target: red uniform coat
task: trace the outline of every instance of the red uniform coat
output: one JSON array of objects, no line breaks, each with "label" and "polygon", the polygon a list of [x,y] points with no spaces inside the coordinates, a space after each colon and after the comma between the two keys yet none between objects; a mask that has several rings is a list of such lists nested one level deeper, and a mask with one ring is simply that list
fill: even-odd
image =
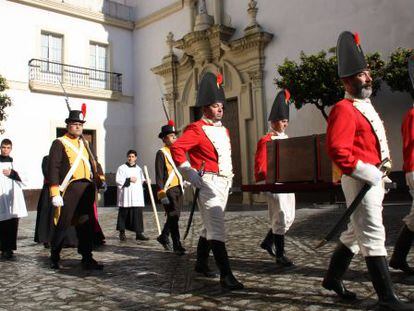
[{"label": "red uniform coat", "polygon": [[377,138],[370,124],[364,116],[354,107],[352,99],[343,99],[334,105],[331,111],[328,119],[327,138],[327,148],[328,154],[337,166],[341,169],[344,174],[350,175],[356,167],[358,160],[374,165],[380,164],[381,160],[380,146]]},{"label": "red uniform coat", "polygon": [[200,170],[203,161],[205,161],[205,166],[204,170],[207,172],[219,173],[218,158],[218,154],[215,148],[202,129],[203,126],[215,126],[201,119],[187,126],[183,133],[170,148],[173,159],[178,166],[187,161],[186,153],[188,153],[191,166],[197,170]]},{"label": "red uniform coat", "polygon": [[410,172],[414,171],[414,108],[411,108],[405,116],[403,121],[401,131],[402,129],[403,143],[403,161],[404,159],[403,170],[406,172]]},{"label": "red uniform coat", "polygon": [[264,136],[258,141],[256,150],[254,168],[255,179],[257,183],[258,182],[265,180],[267,175],[267,142],[271,141],[272,133],[269,133]]}]

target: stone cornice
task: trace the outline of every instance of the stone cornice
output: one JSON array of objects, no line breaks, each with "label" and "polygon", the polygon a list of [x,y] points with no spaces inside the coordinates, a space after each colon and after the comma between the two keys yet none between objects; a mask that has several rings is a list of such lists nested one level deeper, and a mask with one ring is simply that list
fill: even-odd
[{"label": "stone cornice", "polygon": [[50,0],[7,0],[9,1],[31,6],[46,10],[79,18],[96,22],[101,24],[108,25],[129,30],[134,30],[134,22],[126,21],[107,16],[105,14],[98,12],[94,12],[84,8],[78,7],[62,2],[58,2]]},{"label": "stone cornice", "polygon": [[140,19],[135,22],[135,29],[139,29],[162,19],[168,16],[177,12],[183,8],[185,4],[183,0],[178,0],[170,5],[158,10],[147,16]]}]

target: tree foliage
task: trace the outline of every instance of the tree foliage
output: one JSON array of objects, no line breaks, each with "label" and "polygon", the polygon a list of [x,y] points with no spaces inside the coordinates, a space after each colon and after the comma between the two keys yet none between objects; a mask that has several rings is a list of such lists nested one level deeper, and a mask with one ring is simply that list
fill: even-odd
[{"label": "tree foliage", "polygon": [[7,95],[5,92],[8,88],[7,82],[5,78],[0,75],[0,133],[4,133],[4,129],[1,126],[3,123],[7,118],[7,114],[5,113],[5,109],[12,104],[11,99]]},{"label": "tree foliage", "polygon": [[[285,88],[289,90],[296,107],[299,109],[306,104],[313,104],[316,108],[320,110],[326,120],[327,116],[326,108],[334,104],[342,98],[344,93],[344,89],[340,80],[337,74],[337,61],[335,53],[335,48],[332,48],[327,52],[323,50],[316,54],[312,55],[308,55],[301,51],[298,63],[290,59],[285,59],[283,64],[277,68],[280,77],[275,79],[276,85],[280,88]],[[374,80],[373,91],[374,96],[380,87],[380,79],[383,71],[384,63],[379,53],[374,53],[366,55],[367,61],[371,69]]]},{"label": "tree foliage", "polygon": [[398,48],[391,54],[388,62],[384,69],[383,79],[390,87],[392,91],[407,92],[414,98],[414,92],[412,84],[409,75],[407,65],[408,67],[408,57],[413,53],[413,49]]}]

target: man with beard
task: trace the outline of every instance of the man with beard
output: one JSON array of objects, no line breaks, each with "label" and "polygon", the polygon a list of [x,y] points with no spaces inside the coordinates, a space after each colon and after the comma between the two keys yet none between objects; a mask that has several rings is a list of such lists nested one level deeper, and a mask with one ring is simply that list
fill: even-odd
[{"label": "man with beard", "polygon": [[[414,269],[410,267],[407,262],[407,256],[411,247],[414,236],[414,200],[413,201],[411,211],[403,220],[405,224],[401,230],[395,246],[393,254],[390,261],[390,266],[395,269],[401,270],[408,274],[413,275],[414,273]],[[411,195],[414,199],[414,107],[411,107],[404,117],[401,129],[402,130],[403,144],[403,161],[404,159],[403,169],[405,173],[406,181]],[[408,62],[408,69],[413,88],[414,86],[414,55],[410,55]]]},{"label": "man with beard", "polygon": [[[267,250],[271,256],[276,256],[276,263],[281,266],[285,267],[289,267],[294,265],[292,261],[285,255],[284,245],[285,235],[294,221],[295,215],[295,195],[292,193],[266,193],[266,197],[268,205],[268,211],[271,228],[263,241],[260,245],[263,249]],[[270,124],[270,128],[269,133],[262,137],[257,144],[255,159],[255,177],[257,183],[266,180],[267,170],[267,142],[278,139],[284,139],[288,138],[285,131],[289,123],[289,104],[290,94],[288,90],[282,90],[277,95],[274,101],[268,120]],[[274,243],[276,253],[273,253],[272,243]]]},{"label": "man with beard", "polygon": [[347,31],[340,33],[337,45],[338,72],[345,89],[345,98],[334,105],[329,115],[327,133],[327,148],[329,156],[343,172],[341,183],[348,207],[365,184],[372,186],[351,216],[347,230],[342,233],[338,244],[332,256],[327,273],[322,284],[324,288],[335,291],[342,299],[356,299],[356,294],[345,289],[342,279],[354,255],[361,251],[365,259],[370,277],[379,299],[378,304],[380,310],[413,310],[411,306],[400,301],[394,291],[387,264],[385,244],[385,231],[382,219],[382,203],[384,195],[384,187],[383,174],[376,166],[389,156],[389,151],[383,123],[373,106],[369,98],[372,92],[372,78],[360,45],[359,36]]},{"label": "man with beard", "polygon": [[[203,224],[197,248],[197,260],[195,270],[208,277],[214,276],[208,266],[208,259],[211,248],[217,265],[220,271],[220,283],[223,288],[231,290],[242,289],[244,285],[237,281],[232,272],[225,244],[225,234],[224,213],[233,176],[230,139],[228,130],[221,123],[225,101],[224,91],[222,87],[222,76],[208,72],[202,77],[197,94],[196,107],[202,107],[203,116],[200,120],[188,125],[183,134],[171,147],[171,152],[174,160],[186,179],[195,187],[199,189],[198,205]],[[205,163],[205,173],[202,177],[197,171],[202,168]],[[187,160],[186,153],[188,153],[189,161]]]}]

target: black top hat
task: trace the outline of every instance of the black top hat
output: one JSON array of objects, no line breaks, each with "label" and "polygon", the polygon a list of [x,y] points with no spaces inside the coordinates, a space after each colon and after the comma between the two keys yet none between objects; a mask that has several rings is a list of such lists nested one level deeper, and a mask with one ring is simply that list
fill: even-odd
[{"label": "black top hat", "polygon": [[225,104],[225,96],[224,91],[222,86],[223,78],[221,74],[216,75],[210,72],[206,72],[203,76],[199,85],[197,96],[196,105],[198,107],[208,106],[215,103],[220,103]]},{"label": "black top hat", "polygon": [[336,49],[338,65],[338,74],[340,78],[343,78],[352,76],[367,69],[368,67],[364,54],[361,47],[358,33],[354,34],[348,31],[343,31],[339,36]]},{"label": "black top hat", "polygon": [[85,117],[83,112],[79,110],[71,110],[69,114],[69,116],[65,121],[67,124],[70,123],[74,122],[85,123]]},{"label": "black top hat", "polygon": [[161,140],[162,139],[166,136],[173,133],[176,134],[179,132],[175,130],[174,122],[171,120],[169,120],[167,125],[165,125],[161,127],[161,131],[158,136]]},{"label": "black top hat", "polygon": [[408,69],[409,75],[414,89],[414,54],[412,54],[408,59]]},{"label": "black top hat", "polygon": [[268,118],[268,121],[275,121],[282,120],[286,119],[289,120],[289,106],[290,94],[288,90],[286,89],[282,89],[284,90],[279,91],[273,103],[271,111]]}]

